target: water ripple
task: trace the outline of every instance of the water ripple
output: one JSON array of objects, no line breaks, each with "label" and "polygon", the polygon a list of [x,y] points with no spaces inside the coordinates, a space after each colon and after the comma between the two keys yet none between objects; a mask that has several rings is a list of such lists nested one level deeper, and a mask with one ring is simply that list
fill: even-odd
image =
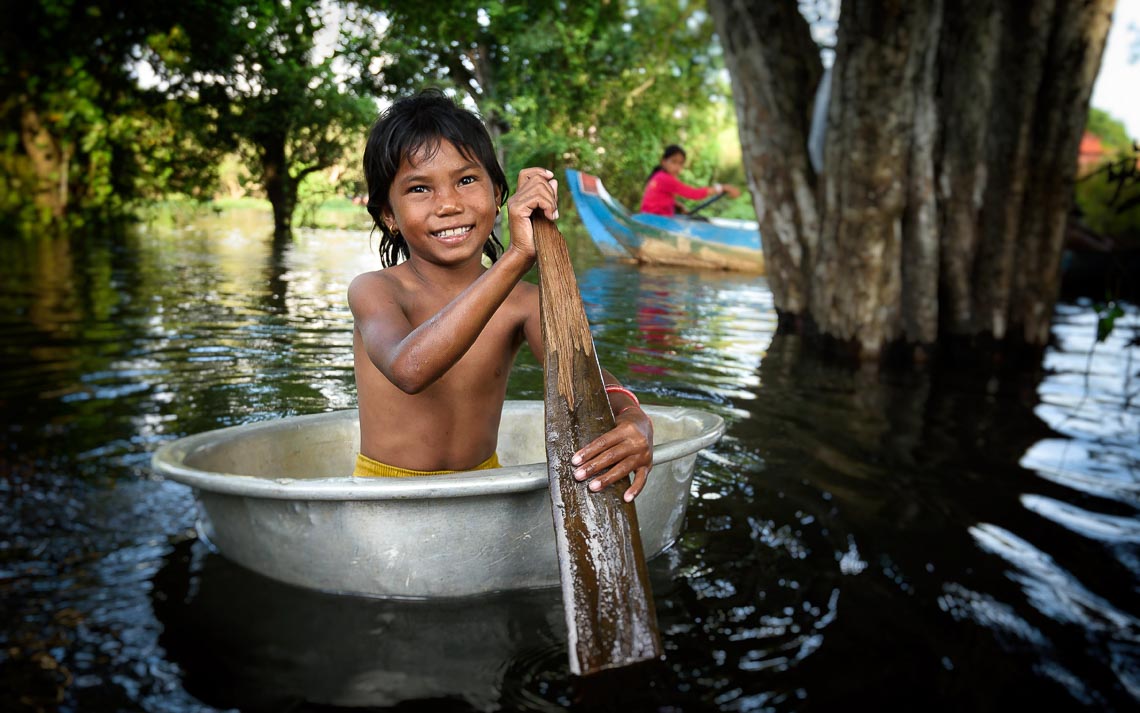
[{"label": "water ripple", "polygon": [[[378,264],[366,233],[301,231],[291,244],[273,243],[271,226],[238,229],[229,219],[169,230],[142,230],[123,246],[98,239],[57,245],[48,271],[30,253],[6,262],[23,266],[0,285],[0,408],[0,580],[5,630],[0,646],[0,683],[29,696],[61,693],[69,710],[279,710],[316,705],[398,706],[402,709],[556,710],[600,701],[616,710],[827,710],[862,703],[888,710],[1048,707],[1130,710],[1140,696],[1136,613],[1140,558],[1139,310],[1129,304],[1107,341],[1095,342],[1095,312],[1088,303],[1059,304],[1043,374],[979,380],[961,370],[899,374],[855,372],[811,358],[795,337],[777,334],[772,296],[762,277],[590,264],[577,271],[601,363],[652,403],[691,406],[726,418],[725,438],[698,456],[682,537],[650,566],[666,658],[659,666],[614,685],[588,687],[568,677],[558,592],[425,605],[331,597],[265,581],[212,554],[194,532],[195,504],[191,489],[151,478],[148,457],[161,442],[211,428],[354,406],[352,319],[343,296],[351,277]],[[511,398],[542,398],[542,368],[524,348],[507,389]]]}]

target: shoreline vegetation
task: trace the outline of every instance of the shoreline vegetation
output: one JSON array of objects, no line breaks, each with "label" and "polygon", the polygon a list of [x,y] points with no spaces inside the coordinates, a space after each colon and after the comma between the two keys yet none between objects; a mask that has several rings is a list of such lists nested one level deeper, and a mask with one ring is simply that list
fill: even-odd
[{"label": "shoreline vegetation", "polygon": [[[140,205],[133,213],[139,223],[158,226],[186,224],[201,216],[212,214],[219,215],[233,211],[264,212],[271,225],[273,210],[269,199],[249,196],[241,197],[226,197],[200,201],[191,198],[173,197]],[[355,204],[348,197],[337,197],[299,206],[296,215],[296,228],[370,229],[371,219],[362,205]]]},{"label": "shoreline vegetation", "polygon": [[[212,215],[218,217],[240,214],[256,216],[256,220],[264,220],[266,232],[273,232],[273,211],[269,199],[251,196],[222,197],[201,201],[190,198],[173,196],[166,199],[139,205],[132,214],[136,225],[163,228],[190,225],[204,216]],[[346,196],[336,196],[298,206],[295,228],[301,230],[344,230],[370,234],[373,228],[372,220],[363,205]],[[574,264],[600,261],[601,256],[578,217],[576,209],[568,197],[559,208],[562,216],[558,226],[569,246]],[[509,243],[509,236],[505,224],[497,230],[505,245]]]}]

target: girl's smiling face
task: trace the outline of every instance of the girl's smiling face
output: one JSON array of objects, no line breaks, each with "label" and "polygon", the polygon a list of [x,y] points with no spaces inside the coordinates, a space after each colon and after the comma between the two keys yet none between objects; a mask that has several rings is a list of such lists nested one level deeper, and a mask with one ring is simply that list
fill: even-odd
[{"label": "girl's smiling face", "polygon": [[483,165],[473,157],[466,156],[450,141],[440,140],[433,154],[430,146],[424,147],[410,161],[406,158],[402,161],[389,190],[388,203],[383,215],[389,225],[397,227],[407,243],[411,255],[434,262],[459,263],[473,256],[481,260],[482,250],[493,228],[499,202],[493,182]]}]

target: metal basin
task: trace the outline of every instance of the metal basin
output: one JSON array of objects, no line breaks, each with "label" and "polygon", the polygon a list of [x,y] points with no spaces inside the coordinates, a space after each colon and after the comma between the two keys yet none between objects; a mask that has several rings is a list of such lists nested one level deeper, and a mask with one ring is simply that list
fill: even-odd
[{"label": "metal basin", "polygon": [[[371,596],[416,598],[464,596],[502,590],[557,586],[558,570],[545,455],[542,401],[509,401],[504,405],[498,448],[502,469],[408,479],[350,477],[359,443],[357,410],[348,410],[255,423],[197,434],[161,446],[151,459],[157,474],[195,488],[200,504],[199,530],[223,555],[252,570],[275,579],[318,590]],[[646,406],[655,429],[655,462],[648,485],[635,502],[646,557],[660,553],[676,539],[682,526],[697,452],[717,441],[725,428],[721,417],[689,408]]]}]

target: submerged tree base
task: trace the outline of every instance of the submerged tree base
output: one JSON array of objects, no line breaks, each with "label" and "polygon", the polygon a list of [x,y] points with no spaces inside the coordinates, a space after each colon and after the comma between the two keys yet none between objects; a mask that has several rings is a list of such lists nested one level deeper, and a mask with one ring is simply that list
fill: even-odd
[{"label": "submerged tree base", "polygon": [[1031,373],[1040,369],[1046,346],[1030,343],[1021,338],[1022,330],[1012,330],[1011,335],[999,340],[987,333],[971,335],[945,335],[937,343],[922,343],[899,339],[889,342],[878,352],[867,353],[857,339],[842,340],[823,332],[810,317],[792,314],[778,310],[777,335],[801,337],[802,345],[826,362],[846,365],[853,368],[875,364],[888,371],[925,370],[944,366],[974,369],[994,375],[1010,372]]}]

